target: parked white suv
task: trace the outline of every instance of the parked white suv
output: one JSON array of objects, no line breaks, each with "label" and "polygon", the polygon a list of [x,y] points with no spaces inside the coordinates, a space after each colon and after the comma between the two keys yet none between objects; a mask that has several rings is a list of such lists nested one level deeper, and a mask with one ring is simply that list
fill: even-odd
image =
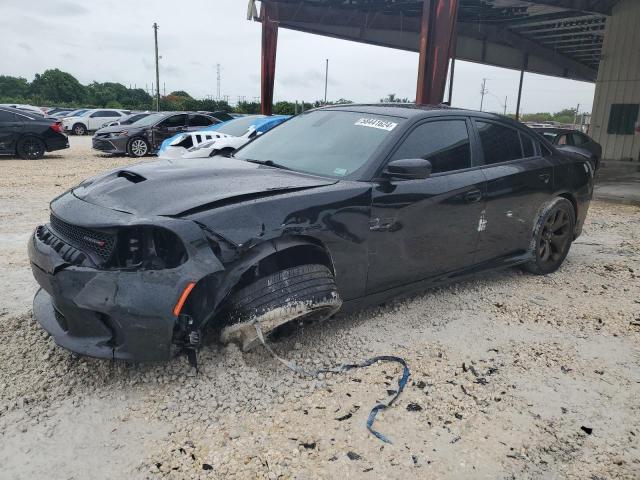
[{"label": "parked white suv", "polygon": [[97,130],[102,127],[105,123],[116,120],[122,116],[131,113],[131,111],[115,109],[91,109],[78,116],[63,118],[62,123],[65,131],[70,131],[77,135],[84,135],[88,132]]}]

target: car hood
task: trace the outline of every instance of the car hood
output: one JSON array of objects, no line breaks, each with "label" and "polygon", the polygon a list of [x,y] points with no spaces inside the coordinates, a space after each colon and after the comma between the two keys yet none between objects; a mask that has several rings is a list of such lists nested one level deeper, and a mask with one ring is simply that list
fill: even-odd
[{"label": "car hood", "polygon": [[76,197],[89,203],[140,216],[179,216],[255,198],[333,184],[338,181],[250,163],[232,158],[217,157],[213,162],[211,158],[167,160],[139,164],[121,168],[85,181],[72,190]]}]

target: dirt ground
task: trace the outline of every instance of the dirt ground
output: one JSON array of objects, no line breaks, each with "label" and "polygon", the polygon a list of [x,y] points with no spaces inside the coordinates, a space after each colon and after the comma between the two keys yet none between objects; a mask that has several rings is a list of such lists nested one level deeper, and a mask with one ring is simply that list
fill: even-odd
[{"label": "dirt ground", "polygon": [[25,243],[34,227],[48,218],[48,201],[86,177],[132,160],[95,155],[90,149],[90,138],[71,137],[72,148],[36,162],[0,159],[0,479],[204,478],[402,478],[581,479],[640,478],[640,207],[593,202],[583,236],[576,241],[562,270],[547,277],[529,276],[514,269],[485,275],[424,294],[308,327],[274,346],[279,354],[309,368],[362,360],[382,353],[405,357],[412,373],[406,389],[395,406],[379,415],[375,427],[394,442],[387,446],[367,432],[365,424],[369,410],[395,388],[402,370],[394,364],[381,364],[343,374],[310,379],[297,377],[260,348],[248,354],[214,344],[202,349],[200,374],[196,376],[183,357],[161,365],[135,365],[80,358],[57,347],[31,318],[31,302],[36,286],[29,269]]}]

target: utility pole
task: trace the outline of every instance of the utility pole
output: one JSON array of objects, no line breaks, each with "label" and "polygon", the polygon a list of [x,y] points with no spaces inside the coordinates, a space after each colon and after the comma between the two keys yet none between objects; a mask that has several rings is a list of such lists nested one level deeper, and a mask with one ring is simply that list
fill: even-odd
[{"label": "utility pole", "polygon": [[155,47],[155,55],[156,77],[156,107],[157,111],[160,111],[160,96],[159,73],[159,66],[158,43],[158,31],[159,27],[157,23],[154,23],[153,26],[154,31]]},{"label": "utility pole", "polygon": [[580,109],[580,104],[578,104],[576,109],[574,113],[574,123],[573,121],[574,127],[577,123],[578,114]]},{"label": "utility pole", "polygon": [[508,115],[507,114],[507,105],[508,97],[506,96],[505,95],[504,111],[504,116]]},{"label": "utility pole", "polygon": [[489,92],[488,91],[486,88],[486,83],[487,79],[485,78],[484,77],[482,82],[481,89],[481,100],[480,111],[483,111],[484,96]]},{"label": "utility pole", "polygon": [[327,103],[327,97],[328,79],[329,59],[326,59],[326,63],[325,80],[325,85],[324,100],[325,106]]},{"label": "utility pole", "polygon": [[220,101],[221,91],[221,66],[219,63],[216,65],[217,69],[217,93],[216,100]]}]

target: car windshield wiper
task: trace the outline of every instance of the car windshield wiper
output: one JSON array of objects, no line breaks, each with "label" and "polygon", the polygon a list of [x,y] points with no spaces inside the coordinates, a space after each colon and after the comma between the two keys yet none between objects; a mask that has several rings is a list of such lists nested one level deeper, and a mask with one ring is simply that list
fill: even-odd
[{"label": "car windshield wiper", "polygon": [[245,161],[261,165],[264,165],[276,168],[287,170],[292,170],[292,169],[282,165],[276,163],[271,160],[265,160],[245,159]]}]

